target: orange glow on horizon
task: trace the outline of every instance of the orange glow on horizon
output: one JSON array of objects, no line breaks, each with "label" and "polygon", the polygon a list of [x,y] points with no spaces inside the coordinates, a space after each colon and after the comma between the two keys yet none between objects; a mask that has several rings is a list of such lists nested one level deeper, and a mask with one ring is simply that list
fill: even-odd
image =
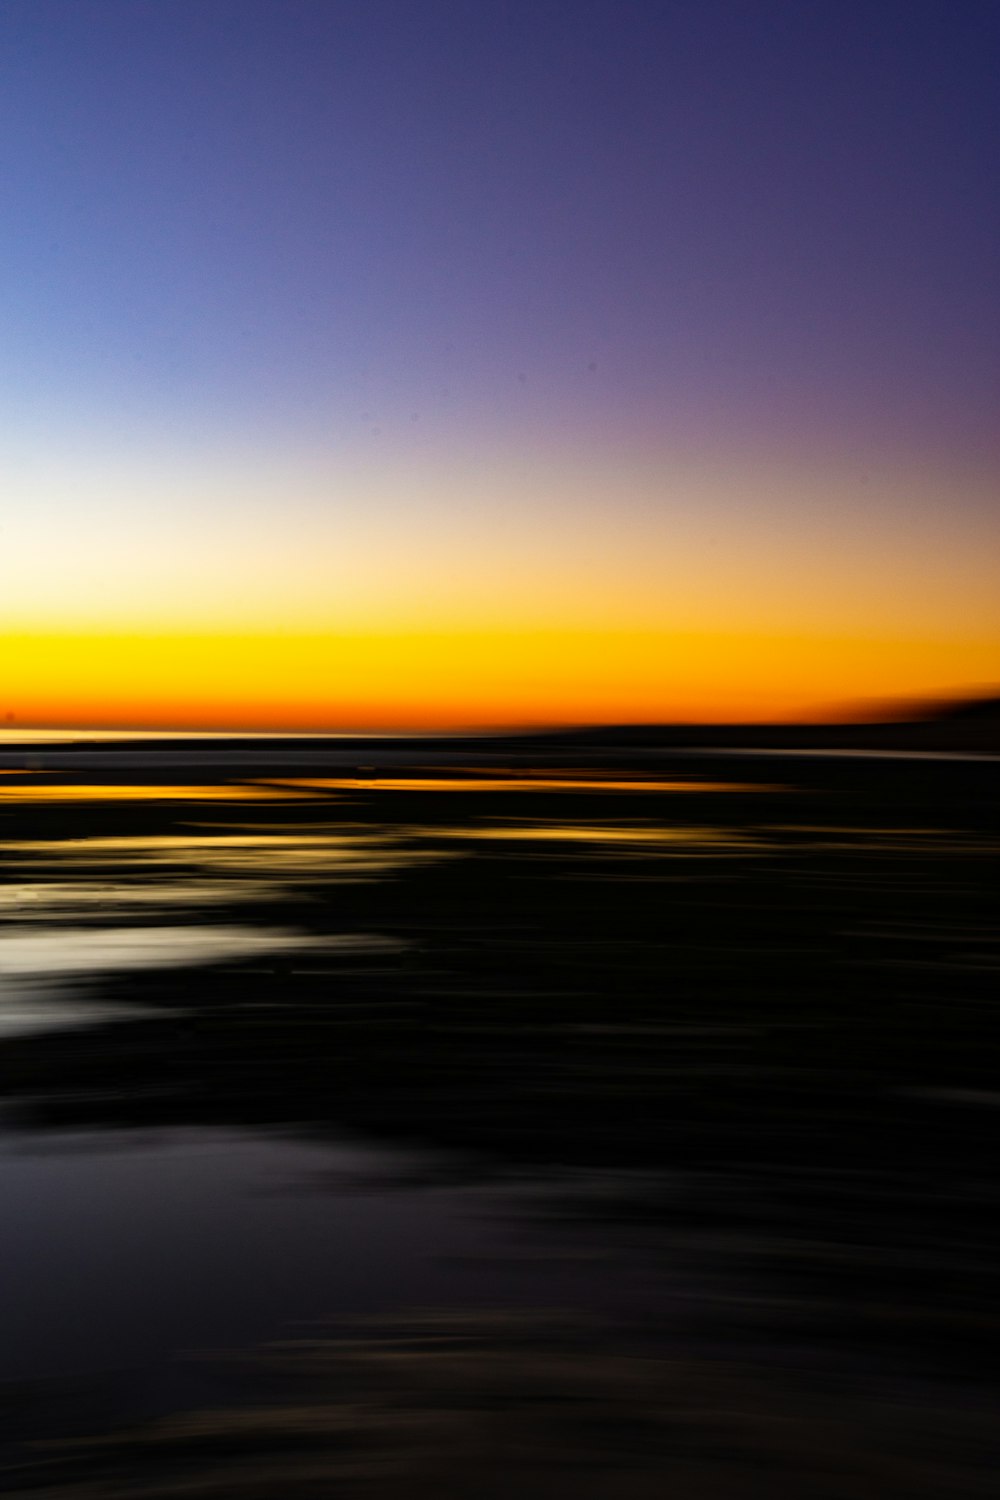
[{"label": "orange glow on horizon", "polygon": [[1000,677],[1000,640],[863,638],[744,632],[603,631],[591,629],[457,630],[339,634],[17,633],[0,642],[0,722],[12,727],[364,732],[424,732],[631,722],[820,722],[866,717],[856,706],[961,694]]}]

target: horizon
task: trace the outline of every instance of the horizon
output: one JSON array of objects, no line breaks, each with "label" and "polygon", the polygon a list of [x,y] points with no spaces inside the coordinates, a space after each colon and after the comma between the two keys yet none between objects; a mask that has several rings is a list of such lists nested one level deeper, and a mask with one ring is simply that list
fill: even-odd
[{"label": "horizon", "polygon": [[499,739],[569,735],[599,731],[714,730],[725,731],[794,730],[905,726],[929,723],[976,706],[1000,705],[1000,697],[986,691],[934,696],[917,701],[897,699],[870,705],[864,714],[858,704],[851,715],[775,720],[706,720],[681,719],[507,723],[490,725],[460,724],[443,728],[294,728],[286,729],[248,725],[226,727],[207,723],[182,726],[155,724],[21,724],[9,717],[0,722],[0,742],[15,743],[39,739],[63,740],[74,737],[97,740],[130,739],[184,739],[376,740]]}]

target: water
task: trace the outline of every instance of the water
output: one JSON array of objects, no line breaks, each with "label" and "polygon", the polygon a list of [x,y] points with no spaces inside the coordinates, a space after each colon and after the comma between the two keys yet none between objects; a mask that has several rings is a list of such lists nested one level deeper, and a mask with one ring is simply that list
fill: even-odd
[{"label": "water", "polygon": [[184,1351],[238,1346],[298,1331],[307,1320],[339,1318],[477,1296],[468,1269],[456,1268],[459,1257],[472,1261],[499,1238],[472,1194],[399,1186],[380,1192],[369,1185],[399,1176],[408,1158],[356,1144],[309,1145],[266,1132],[151,1128],[143,1131],[65,1132],[8,1139],[0,1161],[9,1234],[0,1299],[6,1379],[128,1368],[138,1380]]},{"label": "water", "polygon": [[846,1380],[934,1410],[940,1381],[978,1390],[990,1376],[977,1333],[997,1286],[990,1225],[997,935],[988,876],[1000,844],[992,767],[976,764],[674,758],[578,764],[464,757],[347,770],[319,759],[298,775],[241,759],[214,780],[143,761],[133,746],[126,761],[83,774],[79,763],[5,773],[0,790],[0,1037],[4,1040],[0,1379],[34,1383],[32,1432],[80,1428],[50,1382],[104,1390],[93,1424],[236,1397],[199,1355],[348,1329],[356,1317],[512,1319],[544,1309],[606,1321],[602,1359],[636,1339],[659,1357],[752,1371],[754,1386],[794,1369],[797,1390]]}]

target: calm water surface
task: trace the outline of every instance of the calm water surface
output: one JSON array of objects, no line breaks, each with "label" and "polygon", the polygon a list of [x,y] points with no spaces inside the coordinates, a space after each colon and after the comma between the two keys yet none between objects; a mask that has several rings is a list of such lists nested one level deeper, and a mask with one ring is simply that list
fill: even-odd
[{"label": "calm water surface", "polygon": [[638,1326],[664,1346],[821,1372],[846,1365],[912,1382],[979,1371],[969,1319],[996,1290],[985,1245],[990,1169],[985,1135],[1000,1101],[988,1055],[1000,950],[987,890],[999,842],[991,767],[768,762],[751,776],[681,758],[657,775],[647,764],[407,766],[295,776],[256,767],[196,783],[135,762],[125,772],[14,768],[0,782],[0,1037],[4,1042],[2,1379],[19,1381],[127,1370],[133,1400],[198,1350],[245,1347],[302,1330],[421,1308],[572,1308]]}]

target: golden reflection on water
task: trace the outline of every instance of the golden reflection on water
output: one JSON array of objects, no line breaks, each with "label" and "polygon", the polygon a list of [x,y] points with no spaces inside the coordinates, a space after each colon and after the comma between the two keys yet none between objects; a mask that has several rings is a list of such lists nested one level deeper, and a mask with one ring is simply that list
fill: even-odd
[{"label": "golden reflection on water", "polygon": [[[78,880],[71,882],[47,881],[21,881],[0,886],[0,910],[14,910],[19,918],[46,915],[53,910],[129,905],[149,905],[196,904],[232,900],[232,886],[226,881],[172,883],[154,882],[130,883],[90,881],[85,883]],[[261,891],[267,892],[269,887],[261,886]]]},{"label": "golden reflection on water", "polygon": [[117,835],[54,840],[20,840],[0,845],[0,849],[39,851],[58,849],[68,852],[78,851],[83,852],[173,851],[204,848],[243,847],[276,847],[285,844],[324,846],[336,844],[348,845],[389,841],[387,835],[338,834],[288,831],[289,832],[203,834]]},{"label": "golden reflection on water", "polygon": [[282,788],[279,783],[202,786],[176,785],[70,785],[49,783],[0,787],[0,800],[5,801],[223,801],[300,800],[294,790]]},{"label": "golden reflection on water", "polygon": [[661,827],[620,825],[525,824],[433,828],[412,831],[428,838],[530,842],[568,842],[592,844],[610,844],[659,850],[679,846],[686,851],[699,850],[751,852],[761,847],[760,842],[752,837],[717,828],[697,827]]},{"label": "golden reflection on water", "polygon": [[298,777],[255,779],[248,785],[326,790],[423,791],[482,792],[507,791],[602,791],[715,793],[763,790],[752,784],[698,781],[616,779],[589,774],[578,777],[564,773],[555,776],[539,773],[535,775],[422,776],[386,776],[374,774],[370,776]]},{"label": "golden reflection on water", "polygon": [[114,868],[124,865],[191,865],[229,873],[246,871],[281,878],[314,872],[331,878],[343,873],[356,878],[384,873],[427,859],[428,855],[401,846],[399,840],[388,834],[272,833],[240,833],[216,834],[121,835],[71,839],[25,840],[0,844],[0,856],[31,856],[35,868],[41,862],[58,867],[69,861],[94,867]]}]

